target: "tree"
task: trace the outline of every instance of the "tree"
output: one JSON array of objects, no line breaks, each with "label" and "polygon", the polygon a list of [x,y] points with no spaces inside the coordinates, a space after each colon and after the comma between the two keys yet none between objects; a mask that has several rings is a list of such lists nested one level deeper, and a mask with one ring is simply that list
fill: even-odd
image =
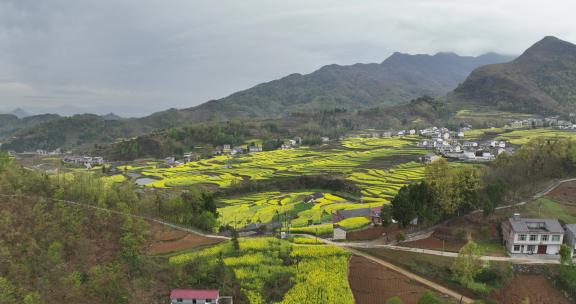
[{"label": "tree", "polygon": [[389,205],[385,205],[381,207],[380,215],[381,223],[383,227],[388,227],[392,222],[392,217],[393,211],[391,206]]},{"label": "tree", "polygon": [[6,151],[2,150],[0,150],[0,172],[4,171],[8,166],[11,162],[11,160],[10,156]]},{"label": "tree", "polygon": [[573,263],[572,258],[572,254],[570,249],[567,245],[563,244],[562,244],[559,251],[560,259],[562,265],[572,265]]},{"label": "tree", "polygon": [[396,296],[389,298],[386,302],[386,304],[402,304],[404,303],[402,299],[400,297]]},{"label": "tree", "polygon": [[474,282],[474,278],[482,271],[484,267],[484,263],[481,259],[481,249],[474,241],[469,241],[466,245],[461,248],[457,256],[452,265],[451,269],[455,276],[458,280],[464,283],[469,283]]},{"label": "tree", "polygon": [[234,250],[237,252],[241,251],[240,250],[239,237],[238,233],[236,229],[232,229],[232,235],[231,239],[233,246]]},{"label": "tree", "polygon": [[392,205],[392,214],[393,218],[397,221],[400,227],[405,227],[417,216],[416,203],[411,199],[410,194],[412,188],[411,184],[406,186],[402,187],[393,199],[391,203]]},{"label": "tree", "polygon": [[504,184],[501,180],[497,180],[496,182],[488,184],[482,189],[482,193],[481,195],[483,200],[482,203],[482,207],[484,215],[489,215],[493,213],[496,207],[502,203],[506,192],[506,188]]},{"label": "tree", "polygon": [[418,302],[418,304],[442,304],[446,302],[439,298],[435,295],[435,294],[429,291],[426,291],[421,297]]},{"label": "tree", "polygon": [[138,271],[140,264],[140,248],[142,245],[143,241],[142,237],[131,232],[127,232],[120,238],[121,252],[121,256],[127,265],[132,275]]}]

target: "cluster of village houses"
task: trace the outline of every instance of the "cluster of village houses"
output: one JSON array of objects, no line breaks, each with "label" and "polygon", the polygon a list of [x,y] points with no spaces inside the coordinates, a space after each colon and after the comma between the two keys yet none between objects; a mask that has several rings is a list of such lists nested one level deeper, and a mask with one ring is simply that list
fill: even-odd
[{"label": "cluster of village houses", "polygon": [[[530,118],[522,120],[516,120],[509,124],[508,127],[513,128],[531,128],[550,127],[554,127],[558,129],[567,130],[572,130],[576,129],[576,125],[569,121],[562,120],[557,117],[537,118]],[[572,113],[569,115],[574,116],[574,114]]]},{"label": "cluster of village houses", "polygon": [[94,166],[99,166],[104,165],[105,161],[103,157],[95,156],[97,157],[87,156],[65,156],[62,160],[65,164],[83,165],[88,169],[92,168]]},{"label": "cluster of village houses", "polygon": [[[494,140],[482,142],[470,141],[465,140],[465,132],[471,128],[463,128],[456,132],[443,128],[432,127],[424,130],[420,130],[419,135],[425,139],[419,140],[418,147],[434,149],[436,154],[463,161],[489,161],[494,160],[496,156],[505,152],[511,154],[515,151],[512,147],[507,147],[507,143],[503,141]],[[435,159],[435,155],[428,155],[423,158],[423,162],[431,162]]]}]

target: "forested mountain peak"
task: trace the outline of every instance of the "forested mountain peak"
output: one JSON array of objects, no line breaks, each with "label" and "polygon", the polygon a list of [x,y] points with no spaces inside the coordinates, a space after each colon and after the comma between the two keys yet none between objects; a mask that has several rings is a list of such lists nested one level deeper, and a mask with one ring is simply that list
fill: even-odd
[{"label": "forested mountain peak", "polygon": [[576,110],[576,45],[549,35],[533,45],[514,61],[507,63],[484,66],[477,69],[468,77],[464,83],[455,90],[455,98],[464,105],[468,105],[488,107],[504,110],[545,114]]}]

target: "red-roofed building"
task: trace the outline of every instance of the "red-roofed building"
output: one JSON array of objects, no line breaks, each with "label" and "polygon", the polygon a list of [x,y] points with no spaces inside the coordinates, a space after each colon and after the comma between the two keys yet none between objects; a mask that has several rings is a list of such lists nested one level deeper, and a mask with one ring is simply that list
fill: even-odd
[{"label": "red-roofed building", "polygon": [[171,303],[174,304],[182,303],[189,304],[203,304],[210,303],[217,304],[219,297],[219,290],[209,290],[187,289],[173,289],[170,295]]}]

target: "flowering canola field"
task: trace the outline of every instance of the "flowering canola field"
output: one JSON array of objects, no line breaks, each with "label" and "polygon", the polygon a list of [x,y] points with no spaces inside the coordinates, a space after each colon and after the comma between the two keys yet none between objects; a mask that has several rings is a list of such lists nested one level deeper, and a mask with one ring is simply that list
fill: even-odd
[{"label": "flowering canola field", "polygon": [[264,296],[266,284],[278,277],[289,277],[293,285],[286,291],[281,300],[274,303],[292,304],[301,303],[331,303],[342,304],[355,303],[348,283],[347,274],[349,253],[337,247],[326,245],[298,245],[273,238],[259,238],[243,239],[239,240],[240,248],[239,252],[233,249],[231,242],[226,242],[201,250],[177,255],[170,258],[170,263],[180,265],[191,263],[204,266],[207,273],[213,273],[220,263],[233,271],[235,280],[239,283],[242,292],[248,299],[249,303],[266,303]]}]

